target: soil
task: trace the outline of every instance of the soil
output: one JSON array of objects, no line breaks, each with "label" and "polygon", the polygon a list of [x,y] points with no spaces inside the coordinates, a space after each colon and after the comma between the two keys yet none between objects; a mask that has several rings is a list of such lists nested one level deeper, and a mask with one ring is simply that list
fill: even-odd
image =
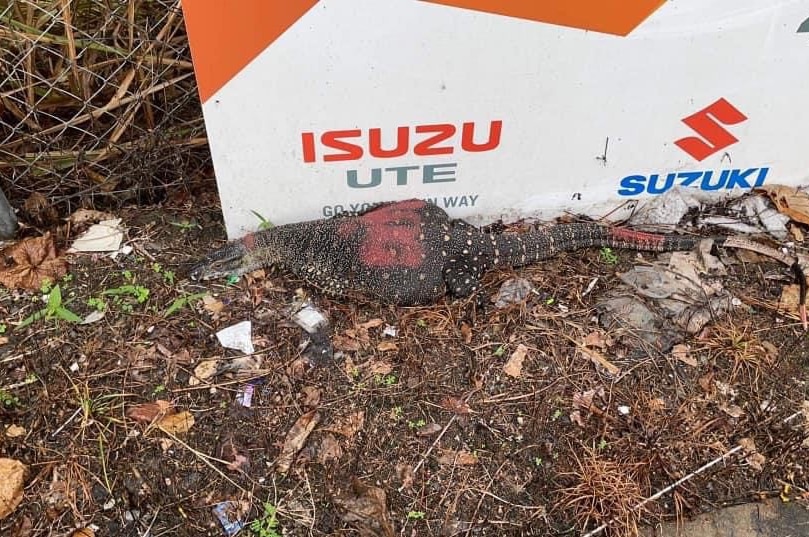
[{"label": "soil", "polygon": [[[81,317],[104,307],[104,319],[85,325],[47,318],[19,328],[15,324],[42,307],[41,292],[0,290],[0,313],[6,333],[0,335],[1,455],[29,465],[23,503],[0,524],[2,536],[67,535],[79,528],[93,528],[99,536],[225,535],[212,509],[225,500],[241,506],[246,523],[264,517],[266,507],[276,511],[277,525],[255,535],[579,535],[607,522],[603,535],[632,535],[638,526],[692,516],[724,506],[776,497],[803,505],[809,500],[809,433],[799,412],[809,396],[807,336],[796,320],[777,311],[779,295],[791,276],[787,268],[768,262],[731,264],[723,283],[743,304],[695,336],[684,337],[690,358],[647,344],[630,332],[600,327],[595,303],[619,283],[616,274],[639,260],[636,252],[616,251],[617,259],[606,261],[597,248],[566,254],[531,268],[488,273],[484,283],[491,297],[508,278],[525,277],[536,289],[523,303],[478,312],[469,301],[446,300],[429,307],[400,308],[374,303],[328,299],[286,275],[264,270],[234,282],[195,283],[184,277],[190,262],[222,243],[225,235],[217,205],[200,198],[191,204],[120,211],[133,252],[114,260],[102,254],[70,256],[70,274],[60,282],[64,306]],[[334,357],[318,365],[304,358],[306,334],[288,319],[287,310],[305,293],[330,320]],[[214,333],[243,320],[251,320],[256,354],[246,362],[241,352],[222,348]],[[155,400],[194,417],[189,430],[167,430],[137,413]],[[636,504],[738,446],[741,439],[745,447],[634,512]],[[588,360],[580,348],[585,341],[624,373],[617,376]],[[202,361],[216,359],[233,367],[205,380],[193,378]],[[126,285],[146,287],[149,297],[103,294]],[[70,243],[79,230],[63,226],[55,231],[61,247]],[[503,370],[514,354],[525,355],[521,368]],[[177,299],[207,292],[209,299],[193,298],[166,313]],[[250,407],[241,404],[246,384],[254,386]],[[282,452],[290,455],[288,472],[281,471]],[[599,278],[591,293],[583,293],[594,277]],[[288,450],[297,438],[301,450]]]}]

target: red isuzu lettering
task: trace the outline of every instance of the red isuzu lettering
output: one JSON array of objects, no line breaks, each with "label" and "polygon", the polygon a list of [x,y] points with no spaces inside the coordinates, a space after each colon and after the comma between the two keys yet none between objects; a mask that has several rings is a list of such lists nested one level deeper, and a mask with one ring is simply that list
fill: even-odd
[{"label": "red isuzu lettering", "polygon": [[[502,120],[497,120],[489,122],[488,133],[485,141],[479,143],[480,134],[475,132],[479,127],[473,122],[465,122],[459,127],[450,123],[441,124],[419,125],[414,127],[402,126],[395,128],[395,144],[386,146],[383,141],[383,128],[369,128],[366,133],[360,129],[327,131],[321,134],[317,144],[314,132],[302,132],[303,161],[307,163],[312,163],[317,161],[330,162],[359,160],[366,155],[376,158],[397,158],[411,153],[417,156],[449,155],[458,151],[471,152],[480,152],[491,151],[499,146],[502,130]],[[456,135],[460,129],[460,145],[456,140]]]}]

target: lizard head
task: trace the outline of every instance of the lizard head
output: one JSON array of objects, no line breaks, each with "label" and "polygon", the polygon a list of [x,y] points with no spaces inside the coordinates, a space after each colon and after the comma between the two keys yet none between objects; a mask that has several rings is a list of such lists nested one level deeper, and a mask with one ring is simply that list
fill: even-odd
[{"label": "lizard head", "polygon": [[207,255],[193,266],[190,271],[189,276],[192,280],[209,280],[221,277],[238,276],[254,269],[251,263],[248,262],[249,254],[249,250],[241,240],[231,242]]}]

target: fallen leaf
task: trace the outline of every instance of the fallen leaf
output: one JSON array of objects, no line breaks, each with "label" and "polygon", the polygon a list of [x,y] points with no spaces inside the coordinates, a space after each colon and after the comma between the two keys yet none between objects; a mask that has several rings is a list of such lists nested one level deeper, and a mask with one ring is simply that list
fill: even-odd
[{"label": "fallen leaf", "polygon": [[576,411],[571,412],[570,416],[569,416],[571,421],[583,429],[585,426],[584,420],[582,419],[581,412],[578,410],[574,410]]},{"label": "fallen leaf", "polygon": [[356,435],[363,427],[365,415],[364,411],[360,410],[352,413],[346,416],[341,417],[336,420],[334,425],[323,427],[323,431],[333,432],[349,439]]},{"label": "fallen leaf", "polygon": [[653,412],[659,412],[666,409],[666,403],[664,399],[660,398],[655,398],[648,401],[647,404],[648,408]]},{"label": "fallen leaf", "polygon": [[88,527],[84,527],[76,530],[71,534],[71,537],[95,537],[95,532],[92,528]]},{"label": "fallen leaf", "polygon": [[251,462],[246,450],[236,443],[232,436],[228,436],[223,442],[220,448],[220,458],[225,461],[228,461],[226,468],[234,472],[241,471],[246,471],[249,469]]},{"label": "fallen leaf", "polygon": [[795,187],[770,184],[758,188],[754,191],[765,193],[773,203],[778,211],[796,221],[805,224],[809,224],[809,195]]},{"label": "fallen leaf", "polygon": [[303,407],[304,406],[311,409],[317,407],[320,402],[322,394],[322,390],[318,388],[311,386],[306,386],[302,388],[302,392],[304,395]]},{"label": "fallen leaf", "polygon": [[364,366],[370,374],[375,375],[387,375],[393,371],[393,367],[391,363],[387,361],[383,360],[371,360]]},{"label": "fallen leaf", "polygon": [[25,478],[27,473],[27,466],[17,460],[8,458],[0,458],[0,520],[4,519],[13,512],[18,507],[22,500],[24,495],[23,491]]},{"label": "fallen leaf", "polygon": [[572,400],[574,407],[585,410],[590,410],[593,404],[594,397],[597,395],[602,398],[604,394],[604,388],[599,386],[600,387],[582,392],[573,393]]},{"label": "fallen leaf", "polygon": [[748,437],[740,439],[738,443],[744,451],[746,456],[745,459],[750,466],[755,470],[760,472],[763,470],[763,466],[767,458],[758,452],[754,440]]},{"label": "fallen leaf", "polygon": [[464,343],[468,344],[471,343],[473,333],[470,325],[465,322],[463,322],[460,329],[461,333]]},{"label": "fallen leaf", "polygon": [[700,386],[707,395],[713,393],[715,385],[714,384],[714,372],[709,372],[702,376],[697,380]]},{"label": "fallen leaf", "polygon": [[26,429],[20,426],[11,423],[5,431],[5,435],[9,438],[14,438],[26,435]]},{"label": "fallen leaf", "polygon": [[188,410],[173,414],[169,414],[160,419],[157,425],[163,431],[170,434],[181,434],[186,432],[194,425],[195,421],[193,416]]},{"label": "fallen leaf", "polygon": [[333,434],[326,433],[321,440],[319,448],[317,451],[317,460],[321,465],[328,466],[331,461],[337,460],[342,456],[343,452],[338,440]]},{"label": "fallen leaf", "polygon": [[395,471],[398,478],[402,485],[402,489],[411,489],[413,485],[414,481],[414,469],[412,465],[405,463],[400,463],[395,466]]},{"label": "fallen leaf", "polygon": [[352,481],[351,490],[334,498],[334,502],[343,521],[355,525],[361,537],[394,537],[394,532],[387,507],[386,495],[383,489],[366,485],[355,478]]},{"label": "fallen leaf", "polygon": [[609,345],[608,339],[606,335],[601,331],[594,331],[589,334],[583,339],[582,344],[587,347],[593,347],[598,348],[602,350],[606,349]]},{"label": "fallen leaf", "polygon": [[521,378],[523,363],[527,355],[528,350],[526,346],[522,344],[519,344],[516,349],[511,355],[503,367],[503,371],[508,375],[515,378]]},{"label": "fallen leaf", "polygon": [[127,409],[126,416],[136,421],[144,423],[150,423],[155,420],[158,416],[163,416],[175,413],[174,407],[169,401],[162,400],[155,401],[132,406]]},{"label": "fallen leaf", "polygon": [[295,456],[304,445],[307,439],[314,428],[320,422],[320,415],[315,409],[300,416],[287,433],[281,452],[276,462],[276,468],[280,474],[286,474],[291,466]]},{"label": "fallen leaf", "polygon": [[209,379],[216,375],[219,369],[219,365],[220,361],[216,359],[208,359],[200,362],[193,370],[193,374],[189,379],[189,385],[194,386],[198,385],[202,381]]},{"label": "fallen leaf", "polygon": [[368,321],[364,323],[357,325],[358,327],[366,330],[370,328],[374,328],[382,325],[384,322],[382,319],[376,318]]},{"label": "fallen leaf", "polygon": [[[52,283],[58,281],[67,271],[67,262],[62,258],[57,257],[56,249],[54,240],[49,233],[42,236],[25,239],[18,242],[0,252],[0,284],[10,288],[23,288],[31,290],[39,290],[46,280]],[[6,264],[9,259],[13,262]]]},{"label": "fallen leaf", "polygon": [[221,301],[207,294],[202,298],[203,308],[211,313],[217,314],[221,312],[224,308],[224,303]]},{"label": "fallen leaf", "polygon": [[778,305],[778,310],[797,315],[799,314],[800,288],[798,284],[790,284],[782,287],[782,289]]},{"label": "fallen leaf", "polygon": [[0,345],[4,345],[8,343],[8,337],[2,336],[0,336]]},{"label": "fallen leaf", "polygon": [[801,229],[796,225],[791,225],[787,228],[795,241],[800,243],[804,242],[804,235]]},{"label": "fallen leaf", "polygon": [[397,343],[388,340],[380,342],[377,346],[377,350],[384,352],[385,351],[394,351],[398,349]]},{"label": "fallen leaf", "polygon": [[737,405],[721,405],[720,408],[721,410],[730,416],[737,419],[744,415],[744,411]]},{"label": "fallen leaf", "polygon": [[444,409],[459,415],[466,415],[470,413],[471,409],[467,402],[462,399],[455,397],[448,396],[441,399],[440,406]]},{"label": "fallen leaf", "polygon": [[417,429],[415,434],[421,437],[434,435],[442,430],[442,426],[434,422],[431,423]]},{"label": "fallen leaf", "polygon": [[446,465],[460,465],[465,466],[476,465],[479,461],[476,454],[462,450],[458,451],[445,449],[441,453],[436,459],[439,464]]},{"label": "fallen leaf", "polygon": [[332,342],[334,349],[345,352],[354,352],[359,351],[362,347],[361,343],[357,340],[353,338],[339,334],[335,334],[332,338]]},{"label": "fallen leaf", "polygon": [[621,369],[613,364],[608,360],[599,352],[595,350],[584,347],[579,347],[586,358],[596,365],[601,367],[614,377],[620,376]]},{"label": "fallen leaf", "polygon": [[68,217],[68,219],[73,225],[89,222],[95,222],[103,220],[107,220],[113,218],[113,215],[105,212],[90,209],[80,208]]},{"label": "fallen leaf", "polygon": [[672,356],[679,361],[688,365],[695,368],[698,364],[697,360],[690,354],[690,346],[686,344],[678,344],[673,347],[671,351]]}]

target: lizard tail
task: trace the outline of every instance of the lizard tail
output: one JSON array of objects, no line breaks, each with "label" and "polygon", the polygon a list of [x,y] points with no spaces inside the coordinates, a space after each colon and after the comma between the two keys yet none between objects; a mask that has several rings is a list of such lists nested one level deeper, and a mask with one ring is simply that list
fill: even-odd
[{"label": "lizard tail", "polygon": [[689,236],[670,234],[658,234],[635,231],[624,228],[607,227],[596,223],[573,223],[556,225],[545,229],[524,233],[508,233],[492,236],[495,247],[495,258],[499,264],[507,266],[521,266],[550,258],[559,253],[594,247],[605,247],[657,252],[687,250],[694,248],[702,238]]}]

